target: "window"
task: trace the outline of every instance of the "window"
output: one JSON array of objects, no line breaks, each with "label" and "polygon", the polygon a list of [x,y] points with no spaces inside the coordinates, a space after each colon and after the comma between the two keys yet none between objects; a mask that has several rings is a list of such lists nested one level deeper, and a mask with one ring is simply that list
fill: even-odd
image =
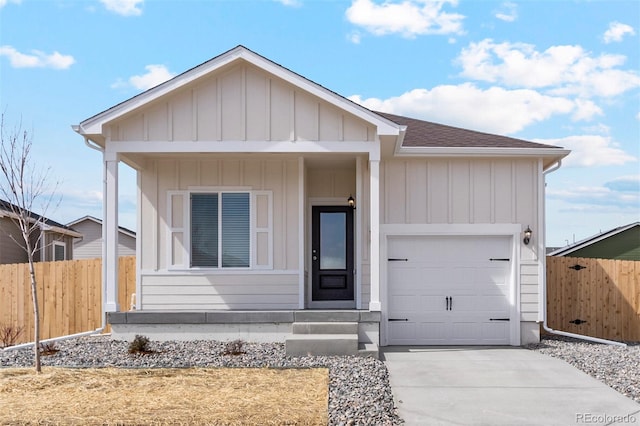
[{"label": "window", "polygon": [[56,261],[62,261],[66,260],[66,247],[64,243],[60,242],[54,242],[53,245],[53,260]]},{"label": "window", "polygon": [[220,192],[216,193],[192,193],[190,202],[191,230],[191,259],[190,263],[192,267],[229,268],[248,268],[250,264],[250,194],[246,192]]}]

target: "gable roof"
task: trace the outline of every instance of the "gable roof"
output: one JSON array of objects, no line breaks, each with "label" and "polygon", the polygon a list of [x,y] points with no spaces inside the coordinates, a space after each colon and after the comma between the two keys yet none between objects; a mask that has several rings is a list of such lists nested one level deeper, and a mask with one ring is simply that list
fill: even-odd
[{"label": "gable roof", "polygon": [[640,222],[633,222],[633,223],[615,228],[592,236],[567,246],[557,249],[547,254],[550,256],[564,256],[581,249],[601,241],[619,234],[640,225]]},{"label": "gable roof", "polygon": [[114,106],[83,121],[78,126],[72,126],[77,133],[88,137],[95,142],[101,144],[102,126],[106,123],[124,115],[153,101],[210,73],[236,61],[243,60],[303,90],[376,126],[380,135],[398,136],[401,130],[396,123],[316,83],[265,57],[260,55],[241,45],[234,48],[186,71],[171,79]]},{"label": "gable roof", "polygon": [[[82,235],[69,226],[60,223],[27,210],[29,218],[34,222],[40,222],[44,224],[44,230],[55,232],[75,237],[79,237]],[[0,217],[15,217],[13,211],[19,207],[5,200],[0,199]]]},{"label": "gable roof", "polygon": [[[88,215],[70,222],[66,225],[71,227],[85,221],[90,221],[102,226],[102,220],[92,216]],[[122,226],[118,226],[120,232],[131,237],[136,238],[136,232]]]}]

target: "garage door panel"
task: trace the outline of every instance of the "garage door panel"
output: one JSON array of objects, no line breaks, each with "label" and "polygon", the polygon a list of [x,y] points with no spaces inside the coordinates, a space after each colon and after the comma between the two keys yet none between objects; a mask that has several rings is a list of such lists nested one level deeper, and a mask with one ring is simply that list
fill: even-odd
[{"label": "garage door panel", "polygon": [[479,325],[477,322],[467,321],[456,321],[452,323],[451,332],[451,338],[452,342],[460,344],[470,344],[477,339],[478,334],[479,330]]},{"label": "garage door panel", "polygon": [[392,277],[393,282],[397,289],[397,291],[401,293],[412,292],[412,293],[420,289],[422,286],[419,279],[420,271],[416,269],[405,269],[401,272],[393,275],[401,275],[396,278]]},{"label": "garage door panel", "polygon": [[442,344],[446,341],[449,325],[441,321],[433,321],[427,321],[419,323],[420,336],[424,336],[423,344]]},{"label": "garage door panel", "polygon": [[[413,322],[392,322],[389,326],[389,330],[395,342],[394,344],[404,344],[399,342],[411,342],[416,340],[418,336],[417,333],[417,324]],[[403,343],[406,344],[411,344],[409,343]]]},{"label": "garage door panel", "polygon": [[491,318],[509,318],[511,310],[510,302],[511,282],[511,237],[499,236],[446,236],[412,237],[390,238],[387,250],[390,258],[406,258],[407,261],[388,262],[388,318],[407,319],[407,321],[389,322],[387,342],[391,344],[417,345],[424,344],[510,344],[510,321],[490,321]]},{"label": "garage door panel", "polygon": [[498,312],[502,315],[508,315],[510,309],[510,305],[508,301],[503,295],[498,295],[494,296],[486,296],[480,299],[478,309],[484,312]]},{"label": "garage door panel", "polygon": [[506,321],[504,322],[485,322],[481,324],[482,330],[482,338],[485,342],[493,344],[504,344],[504,334],[508,335],[510,323]]}]

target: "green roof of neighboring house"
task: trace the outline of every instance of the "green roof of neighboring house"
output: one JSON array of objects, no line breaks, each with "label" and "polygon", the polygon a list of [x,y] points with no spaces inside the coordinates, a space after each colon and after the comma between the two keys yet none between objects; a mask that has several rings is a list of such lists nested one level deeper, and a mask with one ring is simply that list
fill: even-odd
[{"label": "green roof of neighboring house", "polygon": [[635,222],[628,225],[622,226],[593,236],[573,244],[566,247],[560,248],[550,253],[549,256],[568,256],[573,257],[596,258],[640,261],[640,222]]}]

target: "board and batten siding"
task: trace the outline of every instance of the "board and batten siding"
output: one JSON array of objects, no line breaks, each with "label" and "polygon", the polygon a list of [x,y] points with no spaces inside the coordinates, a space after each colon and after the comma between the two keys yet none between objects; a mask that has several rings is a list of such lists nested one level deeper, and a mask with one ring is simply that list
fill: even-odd
[{"label": "board and batten siding", "polygon": [[137,110],[108,125],[111,141],[374,141],[376,128],[366,122],[339,109],[327,102],[319,99],[288,83],[247,63],[231,65],[197,80],[161,98],[143,110]]},{"label": "board and batten siding", "polygon": [[[142,309],[175,309],[179,310],[210,309],[293,309],[298,307],[298,205],[298,157],[275,156],[270,159],[205,155],[196,158],[171,159],[165,158],[149,159],[140,173],[141,191],[140,207],[143,220],[141,224],[141,292],[139,299]],[[268,198],[254,197],[252,202],[255,215],[254,233],[265,227],[265,209],[271,208],[271,247],[267,247],[272,258],[272,264],[265,268],[264,242],[256,235],[254,243],[262,246],[253,257],[253,264],[261,267],[250,270],[189,270],[185,267],[177,268],[170,264],[172,229],[179,225],[187,230],[185,218],[176,216],[170,224],[168,200],[168,194],[184,191],[184,200],[176,201],[180,206],[171,206],[174,212],[183,210],[181,203],[188,202],[186,195],[190,188],[204,189],[247,188],[256,194],[269,194]],[[179,263],[188,263],[188,259],[178,259]]]},{"label": "board and batten siding", "polygon": [[[534,228],[538,222],[538,162],[534,159],[444,159],[408,158],[384,160],[381,164],[381,221],[385,224],[520,224]],[[535,244],[520,247],[520,308],[522,321],[536,321],[538,317],[539,266],[540,258],[533,248]]]}]

